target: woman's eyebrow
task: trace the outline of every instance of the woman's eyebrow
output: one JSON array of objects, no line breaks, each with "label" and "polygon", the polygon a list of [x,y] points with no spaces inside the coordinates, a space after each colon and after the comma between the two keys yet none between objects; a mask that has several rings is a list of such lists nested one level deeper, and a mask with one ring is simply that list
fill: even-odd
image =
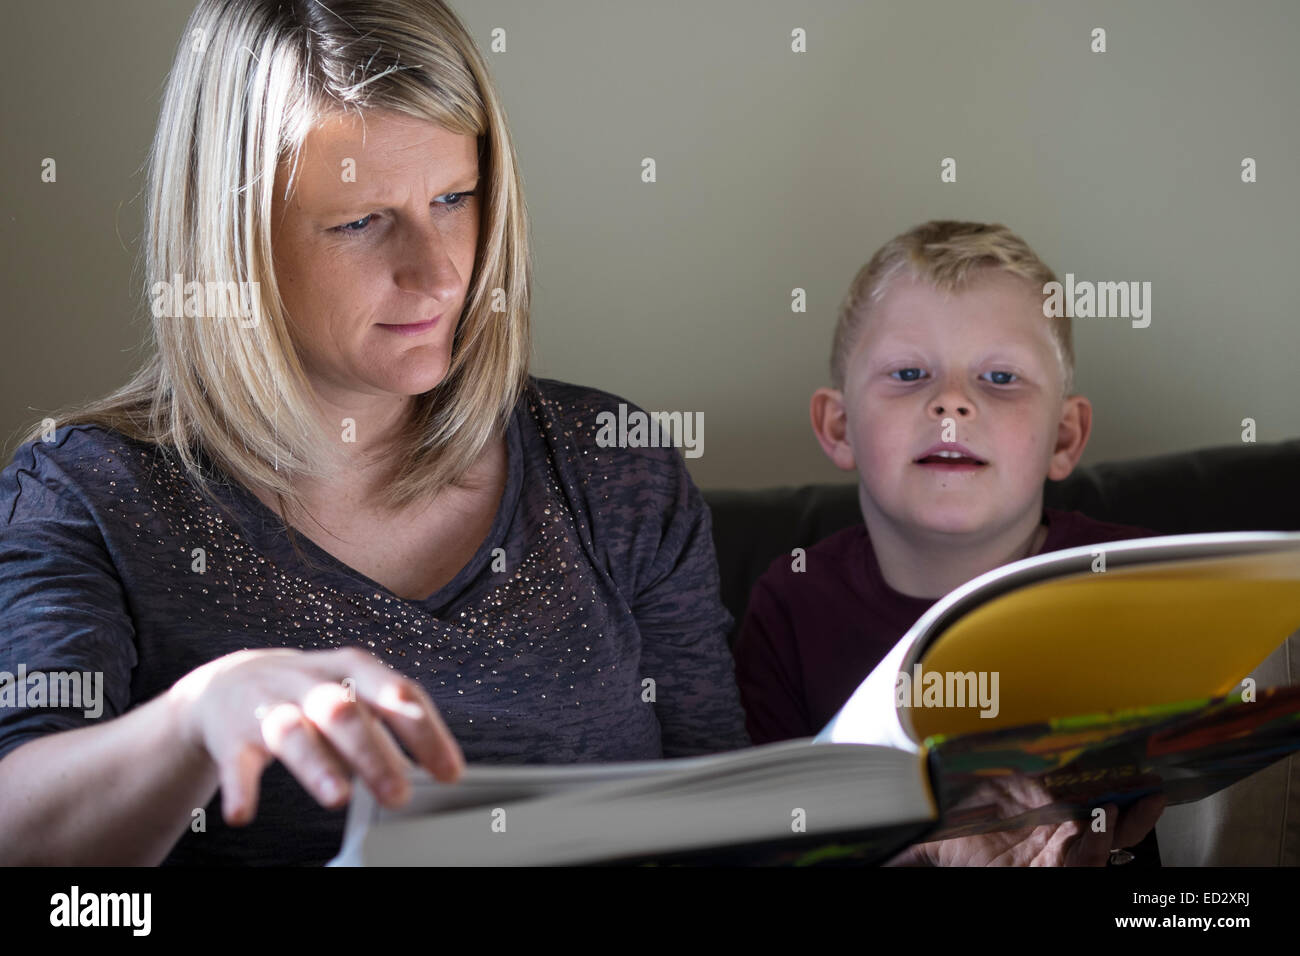
[{"label": "woman's eyebrow", "polygon": [[[394,205],[390,197],[382,193],[361,191],[354,193],[342,187],[355,185],[348,182],[332,186],[327,196],[322,196],[317,211],[323,214],[350,210],[360,206],[377,209],[390,209]],[[444,195],[448,193],[468,191],[476,188],[481,179],[481,174],[473,170],[452,181],[450,187],[439,191],[434,195]]]}]

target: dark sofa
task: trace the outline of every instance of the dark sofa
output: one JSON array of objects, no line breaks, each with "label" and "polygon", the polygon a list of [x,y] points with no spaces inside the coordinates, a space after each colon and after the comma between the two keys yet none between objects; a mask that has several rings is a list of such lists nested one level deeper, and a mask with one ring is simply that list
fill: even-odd
[{"label": "dark sofa", "polygon": [[[1300,438],[1283,442],[1234,445],[1079,467],[1065,481],[1045,483],[1045,502],[1048,507],[1080,511],[1094,519],[1140,526],[1169,534],[1237,530],[1300,530]],[[826,484],[752,491],[718,490],[703,493],[712,511],[714,540],[720,569],[722,599],[739,626],[754,582],[778,555],[788,555],[795,547],[807,547],[838,530],[860,521],[856,484]]]}]

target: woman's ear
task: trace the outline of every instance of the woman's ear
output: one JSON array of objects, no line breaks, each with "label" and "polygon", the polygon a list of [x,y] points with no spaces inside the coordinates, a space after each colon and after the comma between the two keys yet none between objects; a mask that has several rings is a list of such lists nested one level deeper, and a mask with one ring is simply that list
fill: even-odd
[{"label": "woman's ear", "polygon": [[824,387],[816,390],[811,398],[810,413],[812,428],[824,452],[836,467],[846,471],[853,471],[856,467],[852,448],[848,440],[848,428],[844,397],[841,391]]}]

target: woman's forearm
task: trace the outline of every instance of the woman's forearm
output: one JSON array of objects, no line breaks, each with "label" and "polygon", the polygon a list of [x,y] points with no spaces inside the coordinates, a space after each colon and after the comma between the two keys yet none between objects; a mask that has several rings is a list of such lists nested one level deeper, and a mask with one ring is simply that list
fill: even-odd
[{"label": "woman's forearm", "polygon": [[182,737],[177,697],[165,694],[101,725],[46,735],[16,748],[0,760],[0,865],[156,865],[164,859],[192,821],[194,809],[206,807],[218,787],[217,769],[204,750]]}]

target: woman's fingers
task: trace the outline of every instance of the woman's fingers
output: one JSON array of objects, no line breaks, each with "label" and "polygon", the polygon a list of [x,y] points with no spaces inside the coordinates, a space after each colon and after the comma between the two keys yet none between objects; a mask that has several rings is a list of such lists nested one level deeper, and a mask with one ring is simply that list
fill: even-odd
[{"label": "woman's fingers", "polygon": [[1167,799],[1164,794],[1153,794],[1144,798],[1120,814],[1115,804],[1104,805],[1105,821],[1105,831],[1095,832],[1088,821],[1079,822],[1080,835],[1070,849],[1066,858],[1067,865],[1084,866],[1102,866],[1108,862],[1111,850],[1131,846],[1141,841],[1155,824],[1166,805]]},{"label": "woman's fingers", "polygon": [[306,712],[294,704],[284,703],[272,708],[262,721],[261,726],[265,744],[270,753],[279,759],[308,792],[322,805],[332,808],[345,804],[348,795],[350,774],[345,763],[324,738]]},{"label": "woman's fingers", "polygon": [[341,666],[353,680],[357,698],[364,701],[397,735],[419,763],[444,782],[454,782],[465,767],[461,749],[426,692],[417,683],[401,676],[364,651],[350,648],[336,652]]},{"label": "woman's fingers", "polygon": [[279,759],[311,795],[325,807],[338,807],[349,799],[350,777],[358,774],[383,803],[394,807],[409,799],[409,763],[393,734],[439,779],[447,783],[458,778],[464,767],[463,752],[421,685],[393,671],[359,647],[329,651],[243,651],[204,666],[177,684],[178,692],[188,703],[187,716],[217,767],[223,798],[223,815],[230,825],[243,825],[255,818],[262,774],[272,759]]},{"label": "woman's fingers", "polygon": [[1092,818],[1071,821],[1068,823],[1076,829],[1078,836],[1065,855],[1064,864],[1070,866],[1102,866],[1107,863],[1113,843],[1113,834],[1117,816],[1117,808],[1112,804],[1108,804],[1103,807],[1105,816],[1104,829],[1099,831],[1093,829]]},{"label": "woman's fingers", "polygon": [[408,762],[389,733],[370,711],[368,705],[359,696],[354,696],[337,683],[319,684],[308,692],[303,698],[303,713],[349,766],[384,803],[396,806],[409,798]]},{"label": "woman's fingers", "polygon": [[272,757],[262,748],[252,743],[236,742],[227,754],[213,753],[213,757],[218,769],[223,817],[229,826],[244,826],[255,817],[258,802],[260,777]]},{"label": "woman's fingers", "polygon": [[1140,842],[1155,825],[1167,804],[1167,797],[1162,792],[1147,796],[1124,811],[1117,822],[1113,846],[1117,848],[1128,847]]}]

